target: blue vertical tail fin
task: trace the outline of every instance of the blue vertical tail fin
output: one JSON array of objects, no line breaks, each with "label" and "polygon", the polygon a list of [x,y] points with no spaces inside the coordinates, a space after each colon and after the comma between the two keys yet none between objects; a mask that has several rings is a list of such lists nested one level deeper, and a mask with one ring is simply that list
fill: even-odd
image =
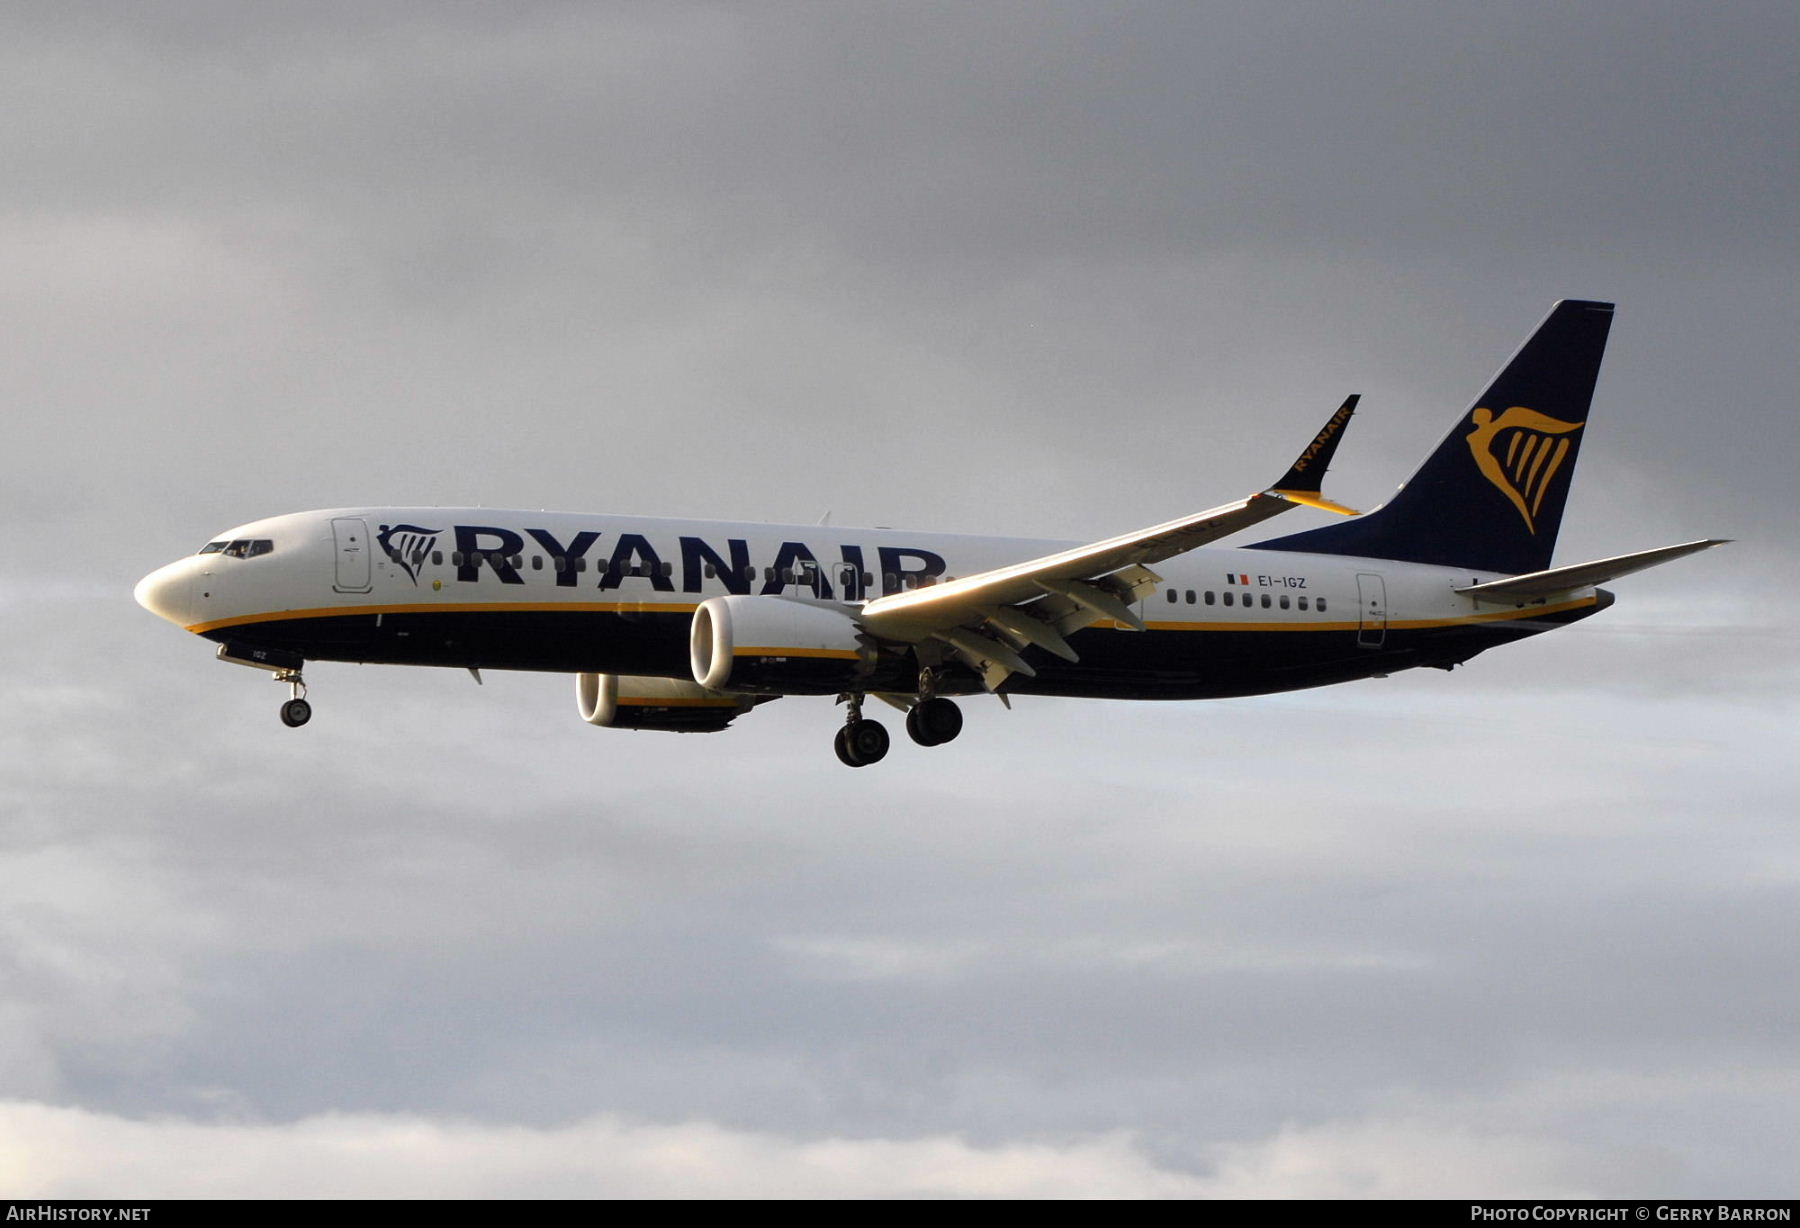
[{"label": "blue vertical tail fin", "polygon": [[1258,543],[1253,548],[1378,558],[1512,574],[1542,570],[1549,566],[1611,323],[1613,304],[1567,299],[1558,303],[1410,480],[1386,504],[1357,519]]}]

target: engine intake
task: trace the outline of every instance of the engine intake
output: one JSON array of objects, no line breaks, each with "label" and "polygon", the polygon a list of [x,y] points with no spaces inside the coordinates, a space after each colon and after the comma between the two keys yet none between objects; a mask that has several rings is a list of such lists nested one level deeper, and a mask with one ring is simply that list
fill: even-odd
[{"label": "engine intake", "polygon": [[668,678],[585,673],[577,675],[578,710],[584,722],[601,727],[684,732],[714,732],[723,730],[737,717],[759,702],[751,697],[722,695],[685,680]]},{"label": "engine intake", "polygon": [[875,686],[880,658],[876,648],[847,613],[837,608],[772,596],[734,595],[709,598],[695,610],[690,641],[693,676],[700,685],[713,690],[762,694],[834,694],[848,690],[882,689]]}]

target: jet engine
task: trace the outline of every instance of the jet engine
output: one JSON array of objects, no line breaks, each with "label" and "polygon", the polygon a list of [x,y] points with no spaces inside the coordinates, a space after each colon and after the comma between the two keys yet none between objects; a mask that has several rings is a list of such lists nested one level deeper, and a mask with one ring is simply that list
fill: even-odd
[{"label": "jet engine", "polygon": [[[777,695],[822,694],[887,689],[910,689],[913,683],[901,679],[900,659],[881,655],[871,638],[864,635],[852,617],[842,609],[773,596],[734,595],[709,598],[698,606],[693,619],[690,642],[693,677],[702,686],[712,690]],[[879,685],[886,673],[894,675],[887,686]]]},{"label": "jet engine", "polygon": [[685,732],[712,732],[724,730],[733,720],[760,700],[746,696],[722,695],[682,679],[583,673],[577,675],[578,710],[583,720],[595,726]]}]

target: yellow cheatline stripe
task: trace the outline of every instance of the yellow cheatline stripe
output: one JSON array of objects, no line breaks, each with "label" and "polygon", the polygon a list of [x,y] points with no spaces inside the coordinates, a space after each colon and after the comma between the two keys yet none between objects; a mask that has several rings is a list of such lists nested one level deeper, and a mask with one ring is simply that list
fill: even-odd
[{"label": "yellow cheatline stripe", "polygon": [[820,648],[795,648],[778,646],[760,647],[734,646],[732,655],[736,657],[743,656],[836,659],[856,660],[860,656],[856,651]]},{"label": "yellow cheatline stripe", "polygon": [[1306,632],[1356,630],[1360,624],[1353,622],[1303,622],[1297,621],[1289,623],[1267,622],[1192,622],[1158,621],[1146,621],[1146,626],[1151,630],[1171,631],[1246,632]]},{"label": "yellow cheatline stripe", "polygon": [[693,613],[698,603],[656,603],[639,602],[451,602],[369,606],[340,606],[307,608],[251,614],[189,625],[184,629],[196,633],[235,626],[274,621],[371,615],[454,612],[458,613],[527,612]]},{"label": "yellow cheatline stripe", "polygon": [[1529,605],[1522,609],[1471,615],[1459,618],[1432,620],[1395,620],[1388,623],[1390,627],[1410,629],[1510,621],[1523,621],[1549,614],[1591,606],[1597,603],[1597,598],[1589,597],[1583,599],[1551,605],[1533,606]]},{"label": "yellow cheatline stripe", "polygon": [[[320,607],[251,614],[189,625],[184,630],[198,634],[217,629],[274,621],[384,614],[453,612],[461,613],[570,612],[626,613],[639,612],[692,614],[698,603],[600,602],[517,602],[447,603]],[[1358,622],[1218,622],[1145,620],[1152,630],[1185,631],[1326,631],[1358,629]],[[1389,628],[1418,629],[1527,619],[1595,604],[1595,597],[1575,601],[1442,619],[1388,621]],[[804,650],[766,647],[735,648],[734,655],[856,657],[856,652],[844,650]],[[1087,624],[1088,628],[1121,629],[1110,620],[1101,619]]]}]

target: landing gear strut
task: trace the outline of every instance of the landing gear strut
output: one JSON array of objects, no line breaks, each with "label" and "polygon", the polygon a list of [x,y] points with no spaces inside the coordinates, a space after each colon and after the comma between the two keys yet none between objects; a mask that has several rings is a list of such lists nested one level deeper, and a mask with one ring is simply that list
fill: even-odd
[{"label": "landing gear strut", "polygon": [[305,724],[311,719],[312,711],[310,703],[305,699],[306,686],[299,670],[284,670],[274,673],[275,681],[286,682],[290,685],[290,699],[282,704],[279,717],[287,727],[296,728]]},{"label": "landing gear strut", "polygon": [[846,722],[835,737],[834,748],[841,762],[850,767],[868,766],[881,760],[889,751],[890,739],[886,728],[878,722],[863,718],[861,712],[863,695],[853,694],[847,697],[848,707]]}]

